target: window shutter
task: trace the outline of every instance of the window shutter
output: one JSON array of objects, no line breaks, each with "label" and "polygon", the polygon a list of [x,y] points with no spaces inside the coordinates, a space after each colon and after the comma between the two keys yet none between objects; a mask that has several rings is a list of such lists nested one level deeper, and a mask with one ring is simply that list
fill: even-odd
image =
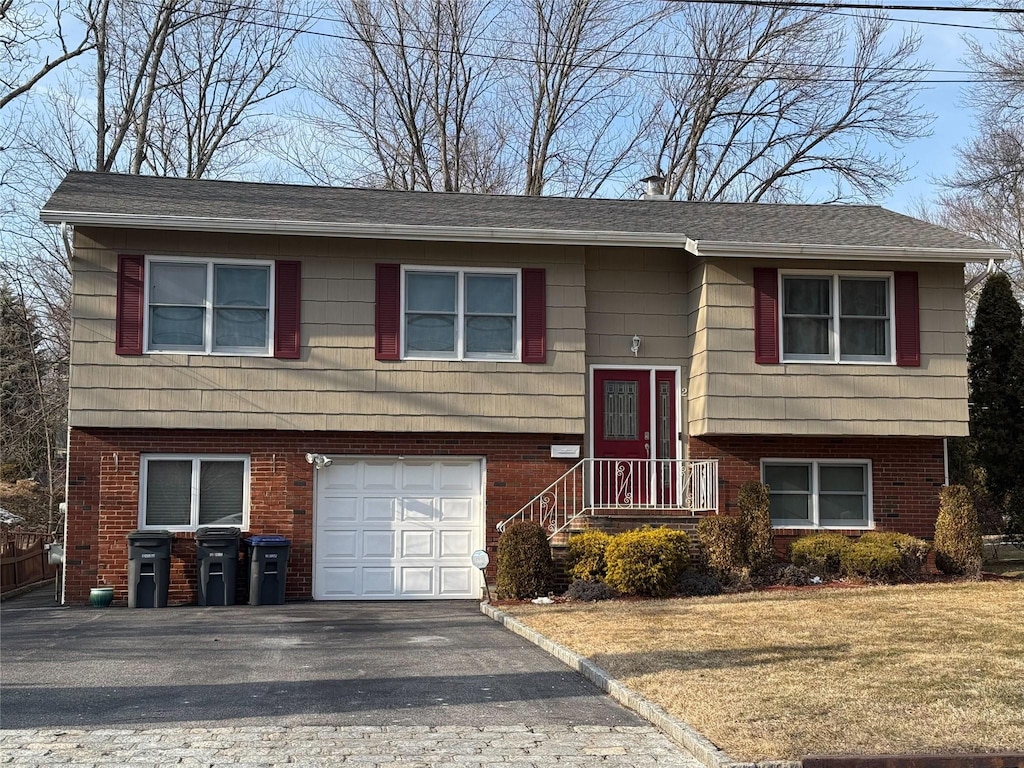
[{"label": "window shutter", "polygon": [[896,271],[894,275],[896,353],[896,365],[907,367],[917,367],[921,366],[920,353],[920,323],[918,277],[918,272]]},{"label": "window shutter", "polygon": [[401,268],[399,264],[376,264],[375,322],[375,354],[377,360],[400,360],[400,323],[401,319],[400,294]]},{"label": "window shutter", "polygon": [[141,355],[143,351],[144,283],[145,268],[143,256],[129,255],[119,255],[118,260],[115,349],[116,355]]},{"label": "window shutter", "polygon": [[546,363],[546,270],[538,268],[523,268],[522,273],[522,363]]},{"label": "window shutter", "polygon": [[755,268],[753,278],[755,298],[754,305],[755,364],[778,364],[780,359],[779,351],[778,270],[771,268]]},{"label": "window shutter", "polygon": [[284,359],[296,359],[300,358],[301,336],[301,261],[276,261],[275,266],[275,302],[274,357]]}]

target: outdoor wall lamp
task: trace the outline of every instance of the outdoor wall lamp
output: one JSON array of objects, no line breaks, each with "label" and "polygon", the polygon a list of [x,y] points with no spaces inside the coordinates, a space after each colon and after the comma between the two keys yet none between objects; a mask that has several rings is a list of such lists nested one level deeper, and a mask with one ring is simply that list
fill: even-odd
[{"label": "outdoor wall lamp", "polygon": [[333,460],[322,454],[307,453],[305,456],[307,462],[315,467],[315,469],[319,470],[332,465],[333,464]]},{"label": "outdoor wall lamp", "polygon": [[638,354],[642,341],[641,336],[635,335],[632,337],[630,350],[636,358]]}]

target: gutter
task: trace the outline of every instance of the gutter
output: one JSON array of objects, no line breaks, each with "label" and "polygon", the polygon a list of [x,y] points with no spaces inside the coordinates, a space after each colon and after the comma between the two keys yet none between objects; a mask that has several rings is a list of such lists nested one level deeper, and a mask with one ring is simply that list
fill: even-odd
[{"label": "gutter", "polygon": [[764,258],[768,257],[793,259],[855,261],[862,260],[877,261],[882,259],[903,262],[949,262],[954,263],[977,262],[987,262],[991,264],[1011,258],[1009,251],[993,248],[978,249],[875,246],[771,243],[753,243],[726,241],[698,241],[698,257]]},{"label": "gutter", "polygon": [[969,293],[977,286],[998,270],[994,259],[990,259],[986,268],[986,270],[973,278],[966,284],[964,290],[965,294]]}]

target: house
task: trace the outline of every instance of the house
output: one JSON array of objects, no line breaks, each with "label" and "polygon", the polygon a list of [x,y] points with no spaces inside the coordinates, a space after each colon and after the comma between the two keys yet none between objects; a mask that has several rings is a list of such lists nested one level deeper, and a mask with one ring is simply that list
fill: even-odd
[{"label": "house", "polygon": [[468,556],[479,548],[495,551],[499,524],[520,514],[543,519],[553,532],[581,514],[693,516],[734,511],[738,485],[750,479],[768,481],[780,542],[819,529],[900,531],[930,537],[945,476],[944,438],[968,434],[963,264],[1006,258],[1001,250],[930,224],[872,206],[728,204],[487,196],[170,179],[75,172],[64,180],[41,211],[43,221],[74,228],[66,600],[82,603],[96,582],[126,586],[126,533],[142,526],[175,530],[170,600],[190,603],[195,593],[193,530],[201,524],[232,524],[251,532],[284,534],[293,542],[287,593],[293,599],[478,598],[482,583]]}]

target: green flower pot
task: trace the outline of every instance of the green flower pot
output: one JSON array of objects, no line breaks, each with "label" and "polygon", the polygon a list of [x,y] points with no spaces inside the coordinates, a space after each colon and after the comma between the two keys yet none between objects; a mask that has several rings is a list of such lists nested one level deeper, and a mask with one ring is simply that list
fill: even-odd
[{"label": "green flower pot", "polygon": [[114,593],[114,587],[106,586],[92,588],[90,591],[90,602],[93,607],[100,608],[109,607],[113,601]]}]

